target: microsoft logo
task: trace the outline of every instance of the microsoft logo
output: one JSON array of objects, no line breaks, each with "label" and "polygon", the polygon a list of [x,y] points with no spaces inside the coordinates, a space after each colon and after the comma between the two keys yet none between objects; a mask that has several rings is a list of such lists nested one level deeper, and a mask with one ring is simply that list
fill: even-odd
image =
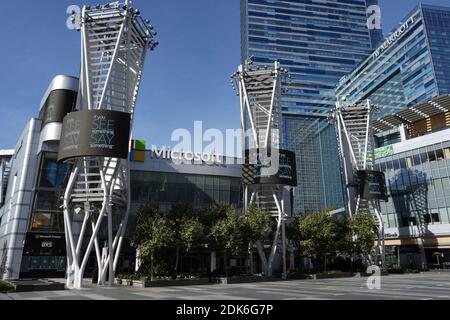
[{"label": "microsoft logo", "polygon": [[131,140],[131,144],[130,151],[131,149],[130,156],[130,161],[139,162],[145,162],[146,140]]}]

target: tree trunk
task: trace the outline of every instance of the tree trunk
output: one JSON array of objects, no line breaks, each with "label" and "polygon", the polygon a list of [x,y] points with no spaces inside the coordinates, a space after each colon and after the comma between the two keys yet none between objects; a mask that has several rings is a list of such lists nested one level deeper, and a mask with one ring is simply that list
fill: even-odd
[{"label": "tree trunk", "polygon": [[215,251],[211,251],[210,256],[211,263],[210,268],[210,272],[212,273],[216,271],[217,269],[217,262],[216,253]]},{"label": "tree trunk", "polygon": [[224,269],[225,277],[228,277],[228,269],[227,260],[227,256],[225,252],[223,256],[224,262]]},{"label": "tree trunk", "polygon": [[176,248],[176,255],[175,266],[175,270],[174,270],[177,275],[178,271],[179,261],[180,248],[178,245]]},{"label": "tree trunk", "polygon": [[265,276],[268,276],[268,271],[269,273],[267,259],[266,257],[266,253],[264,252],[264,248],[261,242],[259,241],[257,242],[256,242],[258,253],[259,254],[262,266],[262,270]]},{"label": "tree trunk", "polygon": [[151,274],[151,281],[155,280],[154,279],[154,254],[152,251],[151,256],[151,264],[150,268]]},{"label": "tree trunk", "polygon": [[254,275],[254,267],[253,250],[253,243],[250,243],[249,246],[249,264],[250,274]]},{"label": "tree trunk", "polygon": [[[139,246],[136,251],[135,268],[135,273],[138,273],[140,270],[142,262],[141,261],[141,251],[140,246]],[[100,272],[99,275],[100,277]]]},{"label": "tree trunk", "polygon": [[290,257],[289,262],[290,260],[290,270],[295,270],[296,266],[295,265],[295,253],[292,251],[289,256]]},{"label": "tree trunk", "polygon": [[180,260],[180,272],[182,275],[183,271],[183,255],[181,255]]},{"label": "tree trunk", "polygon": [[324,270],[326,274],[327,271],[327,256],[325,253],[324,260]]}]

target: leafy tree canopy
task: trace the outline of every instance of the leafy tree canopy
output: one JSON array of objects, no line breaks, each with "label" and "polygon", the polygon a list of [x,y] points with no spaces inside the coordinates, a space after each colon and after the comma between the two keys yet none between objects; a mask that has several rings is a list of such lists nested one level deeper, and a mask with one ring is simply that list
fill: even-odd
[{"label": "leafy tree canopy", "polygon": [[373,248],[377,237],[377,230],[376,225],[373,219],[367,212],[362,212],[356,215],[351,223],[351,229],[354,235],[354,253],[359,254],[366,254],[370,252]]},{"label": "leafy tree canopy", "polygon": [[246,235],[250,241],[262,241],[262,242],[270,240],[271,236],[273,232],[273,220],[268,212],[255,207],[251,207],[248,211],[244,219],[245,221]]},{"label": "leafy tree canopy", "polygon": [[238,255],[244,251],[248,244],[245,234],[245,230],[244,219],[238,214],[234,208],[228,207],[226,211],[226,216],[216,221],[212,227],[210,233],[211,238],[214,242],[217,249],[221,251],[225,254]]}]

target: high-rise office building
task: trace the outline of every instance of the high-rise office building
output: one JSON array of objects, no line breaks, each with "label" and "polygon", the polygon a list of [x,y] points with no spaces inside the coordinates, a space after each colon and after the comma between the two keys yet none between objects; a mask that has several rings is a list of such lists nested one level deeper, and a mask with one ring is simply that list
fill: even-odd
[{"label": "high-rise office building", "polygon": [[381,29],[368,29],[367,6],[378,4],[376,0],[301,0],[281,1],[259,0],[241,0],[241,41],[242,61],[251,58],[255,64],[270,65],[277,60],[290,71],[293,80],[282,100],[284,147],[296,152],[299,184],[294,199],[294,209],[296,213],[305,213],[330,208],[343,208],[343,196],[334,128],[327,125],[327,114],[335,105],[334,88],[342,77],[348,73],[362,60],[366,58],[383,37]]},{"label": "high-rise office building", "polygon": [[386,40],[373,54],[363,61],[350,73],[341,79],[336,91],[336,95],[341,98],[345,97],[347,102],[356,102],[369,99],[380,108],[379,116],[394,113],[428,101],[438,96],[450,93],[450,8],[425,5],[419,5],[402,21],[397,29],[392,31]]}]

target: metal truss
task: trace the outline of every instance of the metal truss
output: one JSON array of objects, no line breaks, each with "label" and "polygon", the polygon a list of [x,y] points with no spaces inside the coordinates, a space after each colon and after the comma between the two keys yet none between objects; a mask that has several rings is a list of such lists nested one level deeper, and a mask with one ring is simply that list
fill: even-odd
[{"label": "metal truss", "polygon": [[[240,99],[241,125],[245,150],[254,149],[279,150],[282,140],[280,130],[282,124],[281,99],[283,91],[283,84],[289,76],[287,70],[282,68],[279,63],[275,62],[273,67],[253,66],[252,60],[247,60],[246,64],[240,66],[237,72],[232,75],[232,84]],[[268,258],[261,242],[257,242],[256,245],[266,276],[272,276],[274,259],[281,241],[283,253],[284,276],[286,276],[286,243],[285,226],[287,217],[284,205],[284,193],[288,191],[282,185],[262,185],[244,184],[244,215],[251,206],[256,206],[272,214],[277,224],[274,238]]]},{"label": "metal truss", "polygon": [[377,228],[378,244],[378,251],[383,267],[385,263],[384,236],[384,225],[380,208],[380,200],[367,200],[362,198],[357,189],[357,171],[374,171],[375,163],[375,154],[374,131],[372,123],[377,108],[368,99],[365,103],[347,106],[340,101],[337,102],[337,106],[332,112],[330,118],[335,124],[337,131],[337,135],[341,165],[345,182],[346,188],[347,210],[352,218],[360,212],[368,212],[373,218]]},{"label": "metal truss", "polygon": [[[68,258],[67,277],[67,287],[80,289],[89,258],[94,247],[98,269],[98,284],[113,286],[121,249],[130,212],[130,176],[129,159],[120,159],[100,157],[85,157],[71,160],[73,168],[64,197],[64,218]],[[77,103],[77,110],[108,110],[129,113],[133,119],[147,51],[155,48],[159,44],[154,39],[156,33],[148,20],[142,19],[138,10],[127,0],[125,3],[116,2],[94,7],[87,6],[83,8],[81,20],[81,65],[80,88]],[[102,254],[99,240],[101,236],[109,240]]]}]

